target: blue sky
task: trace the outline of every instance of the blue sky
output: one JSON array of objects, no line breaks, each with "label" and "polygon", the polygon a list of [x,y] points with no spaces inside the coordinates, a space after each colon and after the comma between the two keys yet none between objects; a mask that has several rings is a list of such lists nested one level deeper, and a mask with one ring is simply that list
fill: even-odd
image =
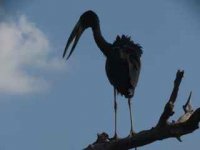
[{"label": "blue sky", "polygon": [[[105,59],[97,47],[94,41],[90,30],[85,31],[80,40],[73,55],[69,61],[62,60],[62,54],[68,37],[79,17],[85,10],[92,9],[97,13],[100,19],[102,33],[109,42],[113,42],[117,34],[126,34],[131,36],[135,42],[140,43],[143,47],[144,54],[142,57],[142,70],[138,86],[136,90],[136,94],[133,100],[134,127],[136,131],[150,128],[156,124],[164,105],[170,94],[177,69],[185,69],[185,77],[182,83],[179,95],[175,109],[176,113],[172,119],[176,119],[183,113],[182,106],[185,102],[190,91],[193,91],[192,101],[194,107],[200,106],[199,82],[198,82],[200,74],[199,65],[200,17],[199,19],[200,5],[197,0],[167,0],[154,0],[150,1],[140,0],[121,2],[112,1],[72,0],[61,0],[57,1],[51,0],[18,0],[17,2],[13,0],[0,0],[0,66],[1,70],[0,77],[0,149],[5,150],[79,150],[91,143],[96,138],[96,134],[103,131],[107,132],[112,137],[114,126],[113,97],[113,88],[109,83],[105,74]],[[179,143],[175,138],[157,142],[139,149],[145,150],[152,149],[180,149],[185,150],[192,147],[199,147],[199,130],[194,133],[183,137],[183,143]],[[119,126],[118,130],[121,137],[127,136],[129,132],[130,128],[129,116],[127,102],[123,97],[118,96],[119,111],[118,122]]]}]

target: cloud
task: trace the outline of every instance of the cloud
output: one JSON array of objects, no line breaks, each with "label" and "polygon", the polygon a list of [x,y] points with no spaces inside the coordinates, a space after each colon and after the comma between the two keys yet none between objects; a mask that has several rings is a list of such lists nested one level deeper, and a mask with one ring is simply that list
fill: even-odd
[{"label": "cloud", "polygon": [[37,28],[35,24],[27,20],[26,16],[22,15],[15,21],[11,20],[2,22],[0,22],[0,93],[17,94],[22,94],[36,92],[47,89],[50,86],[48,81],[45,77],[43,72],[49,72],[53,70],[61,70],[63,65],[59,60],[51,56],[51,52],[52,53],[49,40],[41,30]]}]

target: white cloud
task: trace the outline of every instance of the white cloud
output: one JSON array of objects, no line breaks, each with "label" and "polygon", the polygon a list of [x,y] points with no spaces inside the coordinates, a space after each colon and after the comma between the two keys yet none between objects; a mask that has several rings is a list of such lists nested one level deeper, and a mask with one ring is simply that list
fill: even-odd
[{"label": "white cloud", "polygon": [[45,69],[45,71],[50,71],[53,69],[62,69],[62,63],[55,58],[50,57],[51,51],[50,45],[48,40],[42,31],[37,28],[34,24],[27,20],[25,16],[23,15],[18,18],[18,21],[12,21],[0,22],[0,92],[7,93],[21,94],[39,91],[43,90],[49,87],[47,79],[41,74],[37,73]]}]

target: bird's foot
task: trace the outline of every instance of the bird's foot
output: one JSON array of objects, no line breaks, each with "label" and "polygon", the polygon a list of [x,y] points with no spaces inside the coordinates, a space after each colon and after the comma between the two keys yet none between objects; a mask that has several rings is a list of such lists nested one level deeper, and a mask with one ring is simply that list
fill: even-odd
[{"label": "bird's foot", "polygon": [[[128,138],[131,138],[135,136],[136,134],[136,132],[132,130],[131,130],[129,135]],[[135,147],[135,150],[137,150],[137,147]]]},{"label": "bird's foot", "polygon": [[115,141],[119,140],[118,135],[117,136],[116,132],[112,138],[110,138],[110,141]]},{"label": "bird's foot", "polygon": [[127,137],[134,137],[136,134],[136,132],[132,130],[131,129],[129,136]]}]

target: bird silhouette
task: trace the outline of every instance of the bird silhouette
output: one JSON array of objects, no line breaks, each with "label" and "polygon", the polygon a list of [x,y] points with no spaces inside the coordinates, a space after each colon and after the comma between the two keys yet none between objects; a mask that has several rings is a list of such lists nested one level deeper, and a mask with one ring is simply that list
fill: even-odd
[{"label": "bird silhouette", "polygon": [[73,43],[71,50],[66,58],[67,59],[70,57],[74,50],[81,35],[85,29],[91,27],[93,33],[94,39],[98,47],[105,56],[106,58],[106,63],[105,67],[107,76],[109,81],[114,88],[114,98],[115,124],[114,139],[117,139],[117,106],[116,95],[119,93],[124,96],[128,99],[128,103],[130,115],[130,121],[131,125],[130,136],[133,136],[135,133],[133,129],[132,115],[131,104],[131,99],[134,95],[134,93],[138,80],[141,68],[141,63],[140,59],[142,54],[142,48],[140,45],[133,42],[130,37],[124,35],[120,36],[117,36],[115,41],[111,44],[105,40],[101,33],[99,19],[96,13],[90,10],[82,14],[79,19],[72,32],[68,40],[63,54],[63,58],[65,58],[68,49],[71,43]]}]

